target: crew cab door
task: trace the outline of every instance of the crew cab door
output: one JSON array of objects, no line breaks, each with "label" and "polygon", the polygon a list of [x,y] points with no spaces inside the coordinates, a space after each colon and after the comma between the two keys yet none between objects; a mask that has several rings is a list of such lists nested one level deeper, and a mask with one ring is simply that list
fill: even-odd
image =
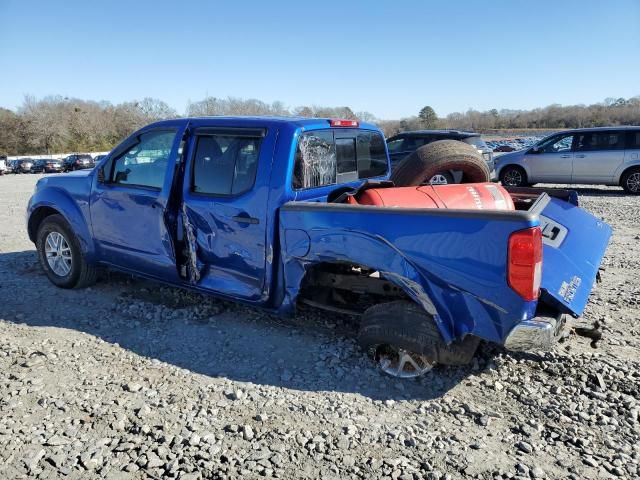
[{"label": "crew cab door", "polygon": [[267,227],[267,205],[270,189],[271,168],[276,136],[276,132],[269,132],[263,128],[200,127],[195,129],[189,143],[189,156],[185,172],[183,190],[183,228],[191,234],[194,241],[188,247],[191,263],[196,265],[197,275],[191,274],[191,282],[202,288],[249,301],[259,301],[264,291],[265,270],[267,261],[266,233]]},{"label": "crew cab door", "polygon": [[607,183],[612,181],[616,171],[624,161],[625,131],[591,131],[577,134],[573,164],[572,183]]},{"label": "crew cab door", "polygon": [[103,261],[122,268],[169,281],[178,281],[173,243],[165,223],[165,212],[176,166],[176,160],[185,126],[145,129],[113,151],[104,163],[100,165],[94,189],[91,195],[90,206],[93,234]]},{"label": "crew cab door", "polygon": [[574,134],[559,134],[550,138],[528,151],[525,156],[524,161],[528,167],[529,173],[529,181],[534,182],[551,181],[549,182],[567,183],[571,182],[573,156],[572,145]]}]

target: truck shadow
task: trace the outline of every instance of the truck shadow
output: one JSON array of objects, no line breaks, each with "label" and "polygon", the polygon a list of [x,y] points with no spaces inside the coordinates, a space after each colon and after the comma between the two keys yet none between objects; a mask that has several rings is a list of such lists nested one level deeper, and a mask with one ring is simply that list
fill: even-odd
[{"label": "truck shadow", "polygon": [[473,373],[471,367],[447,368],[437,367],[420,379],[402,380],[382,374],[357,346],[355,340],[356,325],[351,318],[309,309],[290,319],[276,317],[257,309],[219,300],[212,297],[133,278],[119,273],[109,273],[93,287],[83,290],[62,290],[52,285],[41,270],[34,250],[0,254],[0,274],[4,280],[0,286],[0,319],[31,326],[74,330],[95,336],[144,357],[161,361],[203,375],[303,391],[332,391],[359,394],[375,400],[426,400],[440,397]]}]

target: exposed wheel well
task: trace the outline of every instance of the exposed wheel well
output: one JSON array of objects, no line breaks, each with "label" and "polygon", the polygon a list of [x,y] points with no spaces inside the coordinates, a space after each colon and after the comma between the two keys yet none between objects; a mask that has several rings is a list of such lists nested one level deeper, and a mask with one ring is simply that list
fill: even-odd
[{"label": "exposed wheel well", "polygon": [[28,234],[31,241],[35,243],[37,234],[39,227],[44,219],[49,216],[59,214],[61,213],[55,209],[51,207],[47,207],[43,206],[38,208],[33,212],[29,218],[28,223]]},{"label": "exposed wheel well", "polygon": [[346,263],[320,263],[308,269],[302,281],[298,298],[302,302],[320,308],[347,314],[359,315],[373,305],[398,300],[411,300],[401,287],[390,281],[380,276],[376,270],[365,266]]}]

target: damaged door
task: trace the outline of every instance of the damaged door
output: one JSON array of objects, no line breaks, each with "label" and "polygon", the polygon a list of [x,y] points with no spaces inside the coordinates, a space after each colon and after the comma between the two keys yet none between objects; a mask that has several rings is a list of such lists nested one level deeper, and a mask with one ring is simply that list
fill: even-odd
[{"label": "damaged door", "polygon": [[178,281],[173,241],[166,224],[165,215],[179,148],[185,127],[182,121],[173,128],[170,123],[161,128],[152,128],[144,131],[112,153],[106,164],[101,166],[91,198],[90,210],[92,220],[93,236],[104,260],[113,265],[145,275],[157,277],[167,281]]},{"label": "damaged door", "polygon": [[190,142],[190,157],[185,174],[183,193],[182,217],[187,260],[187,273],[190,282],[208,290],[252,301],[260,300],[264,287],[265,270],[267,262],[266,241],[267,207],[272,159],[276,135],[261,128],[225,128],[207,127],[196,128]]}]

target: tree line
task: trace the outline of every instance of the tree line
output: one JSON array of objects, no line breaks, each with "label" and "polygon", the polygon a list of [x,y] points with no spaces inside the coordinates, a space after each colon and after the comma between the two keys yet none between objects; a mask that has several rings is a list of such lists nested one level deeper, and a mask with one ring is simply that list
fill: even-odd
[{"label": "tree line", "polygon": [[483,111],[470,109],[465,112],[454,112],[440,119],[429,105],[424,107],[417,116],[396,120],[380,122],[381,126],[387,135],[409,130],[435,128],[469,130],[487,133],[495,131],[536,129],[541,130],[558,130],[572,128],[581,128],[622,125],[640,125],[640,95],[629,98],[607,98],[602,102],[590,105],[582,105],[564,106],[556,104],[530,110],[494,109]]},{"label": "tree line", "polygon": [[[368,112],[355,112],[349,107],[302,106],[290,109],[281,102],[266,103],[257,99],[225,98],[208,97],[198,101],[188,103],[185,114],[189,116],[228,115],[270,115],[356,119],[376,123],[388,137],[402,131],[429,128],[460,129],[488,132],[499,130],[547,129],[551,130],[612,125],[640,125],[640,96],[628,98],[609,98],[597,104],[567,106],[555,105],[529,110],[492,109],[487,111],[468,110],[449,114],[440,118],[431,106],[424,106],[416,116],[395,120],[380,120]],[[40,99],[27,95],[16,111],[0,108],[0,154],[17,155],[97,151],[108,151],[135,130],[153,121],[178,117],[178,113],[162,100],[151,98],[117,104],[84,100],[59,96],[49,96]]]}]

